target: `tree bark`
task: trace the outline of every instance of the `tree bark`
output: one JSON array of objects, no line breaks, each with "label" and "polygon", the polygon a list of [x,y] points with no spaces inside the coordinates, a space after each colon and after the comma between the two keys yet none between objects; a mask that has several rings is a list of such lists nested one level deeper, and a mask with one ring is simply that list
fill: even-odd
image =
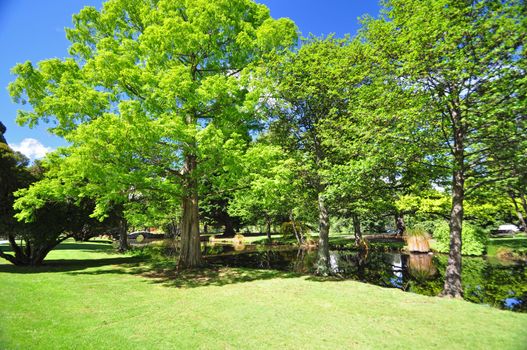
[{"label": "tree bark", "polygon": [[319,218],[319,244],[318,251],[317,274],[324,275],[330,274],[329,242],[329,231],[330,227],[329,220],[329,214],[325,202],[323,195],[320,192],[318,196]]},{"label": "tree bark", "polygon": [[359,246],[361,241],[362,241],[362,233],[360,223],[360,219],[358,215],[354,213],[352,214],[352,218],[354,230],[355,245],[358,246]]},{"label": "tree bark", "polygon": [[516,201],[516,197],[514,193],[514,192],[511,191],[509,194],[510,197],[515,209],[516,214],[520,223],[521,227],[525,229],[527,228],[525,220],[521,211]]},{"label": "tree bark", "polygon": [[8,234],[8,240],[12,250],[14,254],[14,259],[19,262],[20,265],[25,265],[29,263],[28,259],[27,258],[22,249],[16,242],[15,236],[11,234]]},{"label": "tree bark", "polygon": [[271,221],[268,217],[267,219],[267,238],[270,243],[271,241]]},{"label": "tree bark", "polygon": [[403,213],[398,211],[395,215],[395,221],[397,233],[395,234],[400,237],[405,233],[406,229],[406,227]]},{"label": "tree bark", "polygon": [[181,252],[178,264],[178,269],[194,268],[200,266],[202,262],[199,231],[199,219],[198,196],[197,182],[195,178],[195,172],[197,163],[195,155],[190,154],[185,154],[185,162],[182,173],[185,193],[183,197],[182,204],[181,235]]},{"label": "tree bark", "polygon": [[[527,215],[527,202],[526,197],[523,192],[522,194],[521,192],[521,203],[524,211]],[[526,229],[527,231],[527,226]]]},{"label": "tree bark", "polygon": [[119,222],[119,246],[118,251],[122,253],[123,252],[127,251],[129,249],[128,240],[128,226],[126,221],[127,220],[122,217]]},{"label": "tree bark", "polygon": [[464,184],[465,180],[464,147],[464,131],[460,124],[460,114],[453,110],[452,116],[454,131],[454,138],[453,157],[454,161],[452,179],[452,205],[450,221],[450,244],[448,264],[446,270],[445,281],[443,290],[441,294],[443,296],[457,298],[463,297],[463,292],[461,279],[462,267],[462,227],[464,216],[464,193],[465,189]]},{"label": "tree bark", "polygon": [[21,265],[17,259],[13,256],[9,254],[7,254],[1,251],[1,248],[0,251],[0,257],[8,261],[14,265],[17,266],[17,265]]},{"label": "tree bark", "polygon": [[229,218],[228,217],[225,221],[224,226],[225,224],[225,228],[224,232],[223,237],[233,237],[237,234],[236,233],[232,220]]},{"label": "tree bark", "polygon": [[296,238],[299,245],[303,245],[305,242],[304,238],[301,232],[298,231],[296,226],[296,222],[293,214],[291,210],[290,215],[290,220],[295,237]]}]

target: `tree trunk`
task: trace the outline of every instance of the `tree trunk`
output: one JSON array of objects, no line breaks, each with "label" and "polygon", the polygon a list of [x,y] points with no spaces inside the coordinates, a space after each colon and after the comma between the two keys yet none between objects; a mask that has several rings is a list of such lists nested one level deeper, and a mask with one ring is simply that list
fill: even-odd
[{"label": "tree trunk", "polygon": [[515,209],[516,214],[520,223],[521,227],[525,229],[527,227],[526,224],[525,220],[521,211],[516,201],[516,197],[514,193],[514,192],[511,191],[509,194],[510,197]]},{"label": "tree trunk", "polygon": [[170,228],[169,227],[170,232],[170,236],[175,239],[178,235],[178,227],[176,221],[177,220],[171,219]]},{"label": "tree trunk", "polygon": [[31,254],[30,263],[31,266],[38,266],[42,265],[44,260],[47,255],[55,246],[55,245],[51,246],[47,246],[39,247],[37,249],[33,249]]},{"label": "tree trunk", "polygon": [[[463,297],[463,292],[461,280],[462,264],[462,227],[464,215],[464,189],[465,175],[464,170],[465,166],[464,161],[464,130],[459,124],[454,126],[454,140],[453,157],[454,159],[452,181],[452,205],[450,221],[450,243],[449,256],[445,279],[444,288],[441,294],[443,296],[458,298]],[[459,113],[453,112],[453,121],[459,123],[460,117]]]},{"label": "tree trunk", "polygon": [[15,257],[9,254],[3,253],[0,247],[0,258],[2,258],[10,262],[11,263],[16,266],[18,265],[22,265]]},{"label": "tree trunk", "polygon": [[395,221],[397,233],[395,234],[400,237],[405,233],[406,229],[406,227],[404,219],[404,215],[403,213],[398,211],[395,215]]},{"label": "tree trunk", "polygon": [[270,243],[272,239],[271,238],[271,221],[268,217],[267,220],[267,238]]},{"label": "tree trunk", "polygon": [[224,232],[223,237],[234,237],[236,234],[232,220],[229,218],[228,217],[225,221],[225,228]]},{"label": "tree trunk", "polygon": [[355,245],[358,246],[359,246],[361,241],[362,241],[362,235],[360,223],[360,219],[358,215],[354,213],[353,212],[352,216],[354,231]]},{"label": "tree trunk", "polygon": [[521,203],[524,211],[527,215],[527,202],[526,197],[522,192],[521,195]]},{"label": "tree trunk", "polygon": [[127,251],[129,249],[128,240],[128,228],[126,220],[127,219],[121,218],[119,222],[119,246],[118,251],[122,253],[123,252]]},{"label": "tree trunk", "polygon": [[15,236],[11,234],[8,234],[8,240],[12,250],[14,254],[14,259],[21,265],[26,265],[30,262],[29,261],[27,257],[24,253],[22,249],[16,242]]},{"label": "tree trunk", "polygon": [[303,245],[305,242],[304,238],[302,235],[302,233],[297,230],[296,223],[296,222],[293,214],[291,210],[290,215],[290,220],[295,237],[296,238],[299,245]]},{"label": "tree trunk", "polygon": [[0,256],[16,266],[38,266],[42,265],[45,258],[52,249],[71,236],[66,236],[61,239],[58,239],[51,242],[46,242],[34,243],[26,242],[25,249],[18,245],[12,235],[8,235],[11,248],[15,255],[7,254],[0,250]]},{"label": "tree trunk", "polygon": [[181,237],[181,252],[178,267],[180,269],[199,267],[202,263],[199,232],[199,216],[198,199],[197,182],[194,177],[197,163],[194,155],[187,154],[185,157],[185,162],[183,170],[183,174],[184,189],[185,193],[182,202]]},{"label": "tree trunk", "polygon": [[324,275],[330,274],[329,242],[329,231],[330,227],[329,220],[329,214],[325,202],[323,195],[320,192],[318,196],[319,218],[319,244],[318,251],[317,274]]}]

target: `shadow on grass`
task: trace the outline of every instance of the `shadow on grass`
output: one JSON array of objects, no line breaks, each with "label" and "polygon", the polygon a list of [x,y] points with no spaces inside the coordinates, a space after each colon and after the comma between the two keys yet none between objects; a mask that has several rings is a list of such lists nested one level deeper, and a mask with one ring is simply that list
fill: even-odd
[{"label": "shadow on grass", "polygon": [[279,278],[287,278],[300,277],[296,274],[272,270],[262,270],[246,268],[232,268],[209,265],[200,268],[181,271],[176,270],[176,262],[159,264],[143,261],[133,265],[129,264],[122,265],[112,269],[104,269],[89,271],[76,271],[68,272],[69,275],[97,275],[124,274],[140,276],[145,278],[148,283],[159,284],[167,287],[182,288],[192,288],[208,286],[222,286],[232,284]]},{"label": "shadow on grass", "polygon": [[116,254],[110,246],[88,243],[78,243],[68,242],[59,246],[56,250],[76,250],[80,253],[84,252],[100,254],[103,258],[81,259],[54,259],[46,260],[44,265],[35,267],[25,266],[16,266],[9,264],[0,264],[0,273],[25,274],[52,273],[62,273],[72,276],[90,275],[94,276],[127,275],[144,277],[147,283],[160,284],[167,287],[180,288],[193,288],[207,286],[222,286],[231,284],[279,278],[287,278],[296,277],[300,275],[272,270],[262,270],[247,268],[230,268],[214,265],[207,265],[202,268],[182,271],[176,271],[176,258],[163,260],[149,259],[145,256],[138,256],[128,255],[108,258],[103,257],[108,253]]},{"label": "shadow on grass", "polygon": [[[16,266],[9,264],[0,264],[0,273],[26,274],[45,273],[51,273],[56,272],[56,273],[76,271],[80,271],[93,268],[116,265],[131,265],[138,264],[142,259],[135,257],[117,257],[115,258],[93,259],[79,260],[81,259],[65,259],[47,260],[42,266]],[[100,253],[104,254],[104,250]]]},{"label": "shadow on grass", "polygon": [[69,242],[65,244],[60,244],[52,250],[82,250],[96,252],[112,251],[114,250],[111,242],[107,241],[91,241],[87,242]]}]

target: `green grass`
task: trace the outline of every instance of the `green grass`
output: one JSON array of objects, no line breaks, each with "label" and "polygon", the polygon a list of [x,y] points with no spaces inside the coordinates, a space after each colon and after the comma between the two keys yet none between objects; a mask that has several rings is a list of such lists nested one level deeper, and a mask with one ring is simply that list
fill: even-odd
[{"label": "green grass", "polygon": [[48,265],[40,268],[17,268],[0,261],[0,293],[2,304],[0,311],[0,349],[315,349],[386,349],[525,349],[527,342],[527,316],[461,301],[422,296],[350,281],[328,281],[272,271],[241,269],[211,268],[178,275],[171,270],[154,269],[136,256],[112,254],[110,245],[99,243],[74,244],[66,243],[50,254]]},{"label": "green grass", "polygon": [[523,235],[518,235],[514,237],[490,238],[487,248],[487,255],[492,256],[496,256],[499,250],[505,248],[513,252],[519,253],[522,252],[527,255],[527,236]]}]

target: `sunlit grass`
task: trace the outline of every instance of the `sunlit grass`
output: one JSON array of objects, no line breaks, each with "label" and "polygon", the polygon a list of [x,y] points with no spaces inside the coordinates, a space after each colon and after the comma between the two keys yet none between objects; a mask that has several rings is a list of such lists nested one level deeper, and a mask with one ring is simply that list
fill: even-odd
[{"label": "sunlit grass", "polygon": [[527,260],[527,236],[524,234],[517,234],[516,236],[512,237],[493,238],[489,239],[489,243],[487,247],[487,255],[493,257],[497,257],[502,259],[523,260]]},{"label": "sunlit grass", "polygon": [[109,244],[96,243],[78,244],[67,243],[51,253],[48,265],[40,268],[17,268],[0,261],[0,293],[2,300],[0,311],[0,349],[316,349],[385,348],[390,349],[427,348],[450,349],[523,349],[527,343],[527,315],[503,311],[462,301],[427,297],[350,281],[325,281],[273,271],[243,269],[211,268],[178,274],[167,266],[153,267],[134,255],[114,255]]}]

